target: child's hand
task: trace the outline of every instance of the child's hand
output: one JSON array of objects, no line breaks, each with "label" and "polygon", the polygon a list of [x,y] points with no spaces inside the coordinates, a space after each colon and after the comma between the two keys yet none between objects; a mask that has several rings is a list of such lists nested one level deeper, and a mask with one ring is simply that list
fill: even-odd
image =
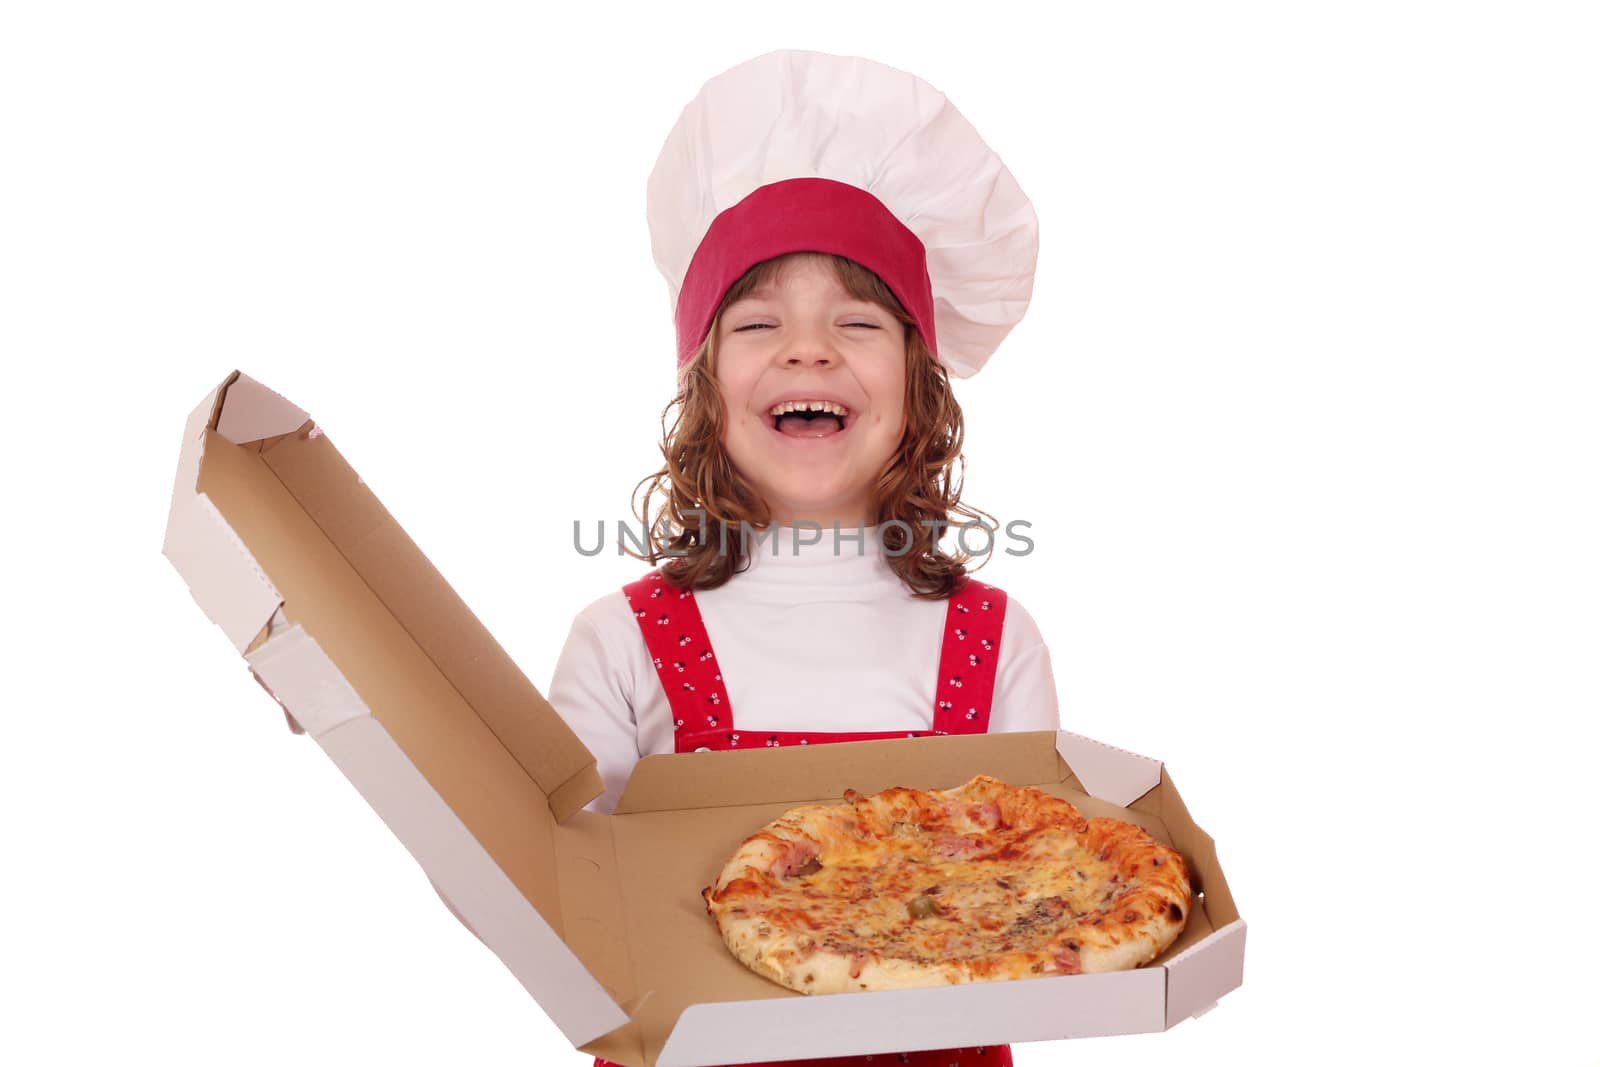
[{"label": "child's hand", "polygon": [[430,878],[430,883],[442,902],[459,923],[482,942],[482,938],[470,924],[463,918],[449,899]]},{"label": "child's hand", "polygon": [[295,734],[304,734],[305,730],[295,719],[286,706],[279,700],[259,674],[252,670],[251,675],[278,705],[283,713],[290,731]]}]

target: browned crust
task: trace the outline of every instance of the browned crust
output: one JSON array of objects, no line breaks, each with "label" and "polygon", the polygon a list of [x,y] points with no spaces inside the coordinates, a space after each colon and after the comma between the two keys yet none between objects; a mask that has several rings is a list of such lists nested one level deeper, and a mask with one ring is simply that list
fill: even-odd
[{"label": "browned crust", "polygon": [[[1129,822],[1085,818],[1068,802],[1031,787],[1014,787],[982,774],[954,789],[933,792],[896,787],[867,797],[849,790],[843,803],[796,806],[743,841],[702,896],[731,952],[753,970],[789,988],[808,993],[913,987],[1128,969],[1151,962],[1175,940],[1189,917],[1190,883],[1182,856]],[[922,918],[898,913],[921,896]]]}]

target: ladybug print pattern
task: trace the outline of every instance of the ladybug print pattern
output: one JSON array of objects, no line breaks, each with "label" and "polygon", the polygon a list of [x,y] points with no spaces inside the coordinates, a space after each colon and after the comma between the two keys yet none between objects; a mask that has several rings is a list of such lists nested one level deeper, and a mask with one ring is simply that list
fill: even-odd
[{"label": "ladybug print pattern", "polygon": [[[676,752],[728,750],[742,746],[720,670],[692,589],[670,596],[671,588],[658,568],[623,588],[673,710]],[[1004,591],[970,578],[959,592],[949,598],[929,730],[844,733],[799,730],[762,734],[753,747],[781,747],[789,745],[987,732],[1006,603]]]}]

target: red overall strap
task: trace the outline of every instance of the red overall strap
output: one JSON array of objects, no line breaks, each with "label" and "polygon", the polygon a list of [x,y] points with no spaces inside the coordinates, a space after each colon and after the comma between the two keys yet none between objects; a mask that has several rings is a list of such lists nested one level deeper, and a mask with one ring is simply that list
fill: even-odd
[{"label": "red overall strap", "polygon": [[623,588],[673,712],[677,752],[692,751],[684,746],[685,733],[730,732],[732,719],[724,684],[692,590],[678,591],[665,581],[659,567]]},{"label": "red overall strap", "polygon": [[932,730],[848,732],[786,731],[746,734],[736,729],[722,674],[692,590],[675,591],[657,568],[623,588],[674,715],[675,751],[682,752],[987,732],[1007,598],[999,588],[971,579],[949,598],[935,689]]},{"label": "red overall strap", "polygon": [[934,723],[936,734],[986,733],[994,690],[1007,597],[1002,589],[969,578],[962,589],[950,598],[941,650]]}]

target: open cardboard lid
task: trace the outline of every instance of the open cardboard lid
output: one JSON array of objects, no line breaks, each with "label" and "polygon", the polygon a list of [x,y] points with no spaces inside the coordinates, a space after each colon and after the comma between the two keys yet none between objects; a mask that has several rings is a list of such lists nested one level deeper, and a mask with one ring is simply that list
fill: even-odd
[{"label": "open cardboard lid", "polygon": [[[164,550],[203,608],[294,722],[312,735],[414,855],[454,912],[513,972],[575,1046],[639,1067],[782,1058],[793,1045],[772,1043],[801,1019],[815,1039],[804,1055],[841,1055],[900,1038],[872,1034],[884,1008],[918,1012],[920,1036],[969,1035],[960,1025],[982,1001],[987,1016],[1011,1027],[991,1042],[1165,1028],[1240,984],[1244,930],[1207,836],[1194,825],[1160,763],[1067,732],[905,739],[809,748],[646,757],[637,764],[614,816],[580,810],[603,790],[594,758],[300,408],[236,370],[194,410],[186,424]],[[1164,829],[1195,866],[1206,921],[1159,966],[1133,972],[852,996],[804,997],[755,977],[714,941],[714,924],[663,917],[647,889],[664,864],[698,862],[714,871],[739,839],[790,804],[900,784],[943,789],[980,772],[1121,808]],[[1048,983],[1074,982],[1069,1006]],[[1032,999],[1056,996],[1041,1014]]]},{"label": "open cardboard lid", "polygon": [[193,409],[185,428],[163,551],[184,578],[195,600],[247,660],[256,678],[337,763],[421,864],[445,899],[504,961],[575,1044],[617,1027],[628,1018],[563,942],[553,828],[604,790],[593,756],[470,611],[302,409],[236,370]]}]

